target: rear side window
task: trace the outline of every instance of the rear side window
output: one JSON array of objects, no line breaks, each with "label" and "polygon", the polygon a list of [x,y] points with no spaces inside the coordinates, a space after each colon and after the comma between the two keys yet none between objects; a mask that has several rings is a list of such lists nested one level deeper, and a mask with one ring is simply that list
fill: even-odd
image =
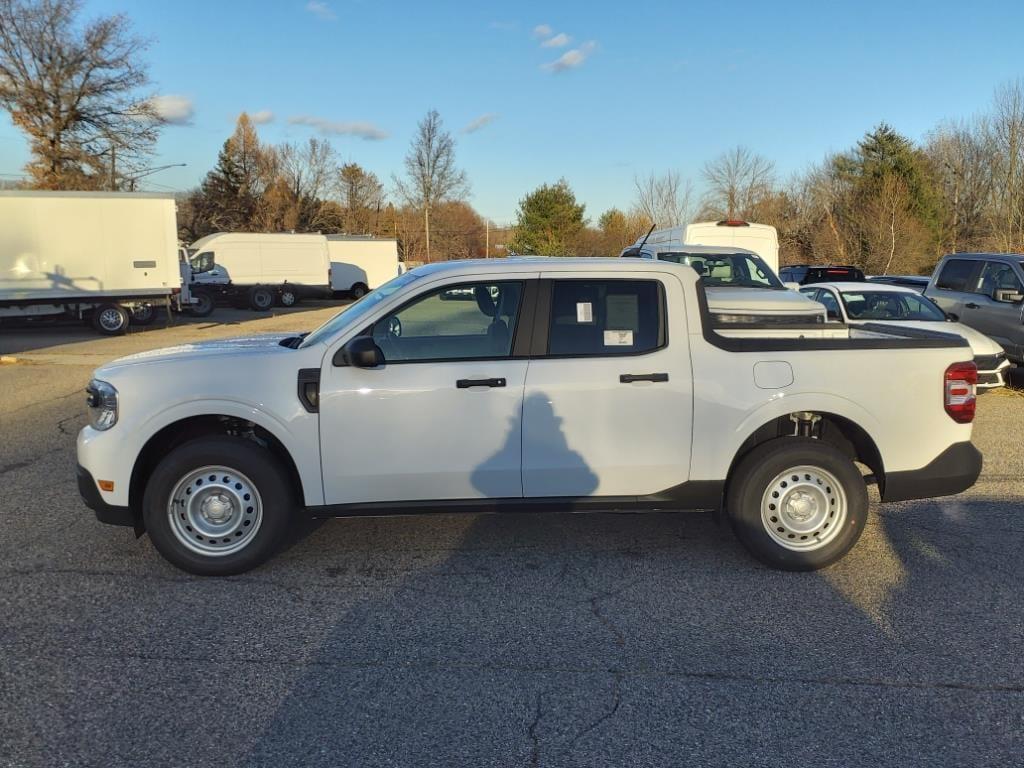
[{"label": "rear side window", "polygon": [[942,268],[936,282],[936,288],[962,292],[971,290],[970,279],[976,268],[977,262],[961,259],[949,259]]},{"label": "rear side window", "polygon": [[555,280],[552,285],[552,300],[548,341],[548,354],[555,356],[604,356],[638,354],[651,351],[665,345],[664,310],[660,282],[652,280]]}]

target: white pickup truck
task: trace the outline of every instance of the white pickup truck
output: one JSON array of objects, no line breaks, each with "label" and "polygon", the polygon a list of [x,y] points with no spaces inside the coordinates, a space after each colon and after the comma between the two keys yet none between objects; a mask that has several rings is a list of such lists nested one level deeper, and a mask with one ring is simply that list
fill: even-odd
[{"label": "white pickup truck", "polygon": [[321,517],[438,511],[721,509],[748,550],[770,566],[793,570],[819,569],[841,558],[857,541],[867,517],[866,481],[877,482],[883,502],[956,494],[972,485],[981,471],[981,455],[970,442],[977,372],[963,338],[935,332],[861,326],[838,338],[735,338],[718,334],[695,270],[667,262],[618,259],[522,259],[439,263],[405,273],[353,304],[311,333],[189,344],[128,357],[98,369],[88,389],[90,423],[78,435],[79,491],[101,521],[135,526],[172,563],[192,573],[218,575],[244,572],[271,557],[297,515]]}]

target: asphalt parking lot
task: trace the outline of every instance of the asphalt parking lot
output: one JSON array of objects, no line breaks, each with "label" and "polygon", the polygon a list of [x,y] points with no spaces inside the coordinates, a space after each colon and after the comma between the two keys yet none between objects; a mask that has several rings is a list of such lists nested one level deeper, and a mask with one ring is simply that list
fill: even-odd
[{"label": "asphalt parking lot", "polygon": [[287,551],[245,577],[203,580],[175,570],[129,530],[99,525],[78,498],[74,477],[74,439],[84,420],[84,386],[95,366],[123,354],[204,338],[314,327],[336,309],[325,303],[260,317],[249,311],[219,310],[213,317],[108,339],[76,326],[0,332],[0,354],[19,358],[0,370],[0,765],[379,766],[701,766],[1020,765],[1024,749],[1024,477],[1024,395],[1006,391],[981,397],[974,439],[986,456],[985,473],[972,491],[950,499],[874,506],[864,538],[841,564],[815,574],[778,573],[757,565],[709,513],[457,515],[338,520],[305,527]]}]

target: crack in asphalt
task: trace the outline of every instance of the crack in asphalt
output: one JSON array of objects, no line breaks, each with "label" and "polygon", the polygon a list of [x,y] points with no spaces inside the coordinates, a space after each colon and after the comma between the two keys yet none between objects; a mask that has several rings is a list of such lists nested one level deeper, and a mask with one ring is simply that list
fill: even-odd
[{"label": "crack in asphalt", "polygon": [[621,689],[622,675],[620,672],[613,672],[612,705],[610,709],[592,722],[575,736],[566,749],[563,754],[571,753],[575,748],[578,742],[590,733],[611,719],[618,713],[622,700],[622,693]]},{"label": "crack in asphalt", "polygon": [[536,730],[543,716],[542,706],[544,691],[540,691],[537,695],[534,708],[534,718],[527,730],[527,734],[532,743],[531,755],[529,764],[531,768],[535,768],[539,765],[540,759],[540,742]]}]

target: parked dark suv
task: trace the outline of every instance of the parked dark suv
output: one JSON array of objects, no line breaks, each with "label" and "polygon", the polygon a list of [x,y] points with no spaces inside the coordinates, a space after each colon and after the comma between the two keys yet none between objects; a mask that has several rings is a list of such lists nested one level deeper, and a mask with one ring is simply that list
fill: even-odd
[{"label": "parked dark suv", "polygon": [[826,282],[865,282],[865,275],[860,269],[850,266],[833,266],[791,265],[782,267],[779,271],[779,277],[785,283],[790,282],[805,285]]},{"label": "parked dark suv", "polygon": [[953,318],[985,334],[997,342],[1005,349],[1008,358],[1019,364],[1024,364],[1024,254],[968,254],[958,253],[943,257],[935,271],[925,293]]}]

